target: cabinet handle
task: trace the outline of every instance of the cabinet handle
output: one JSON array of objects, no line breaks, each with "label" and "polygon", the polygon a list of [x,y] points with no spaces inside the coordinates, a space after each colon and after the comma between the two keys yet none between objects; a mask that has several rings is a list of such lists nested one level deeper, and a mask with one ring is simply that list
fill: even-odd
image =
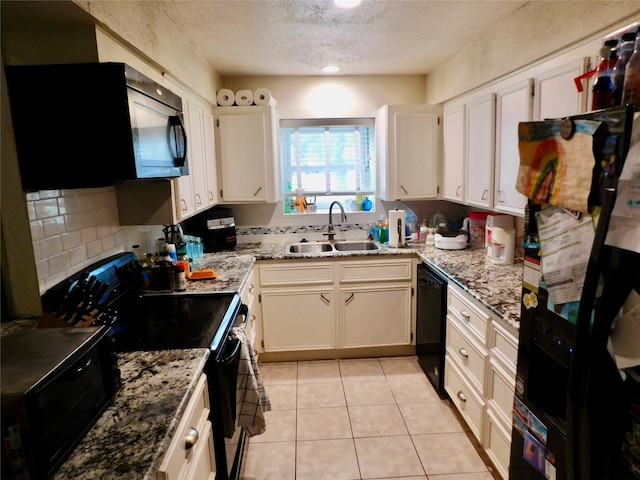
[{"label": "cabinet handle", "polygon": [[504,203],[504,201],[501,194],[502,192],[502,190],[497,190],[497,194],[499,203]]},{"label": "cabinet handle", "polygon": [[202,201],[200,195],[198,194],[196,194],[196,200],[198,205],[202,205]]},{"label": "cabinet handle", "polygon": [[459,349],[459,353],[462,357],[467,358],[469,356],[467,351],[462,347]]},{"label": "cabinet handle", "polygon": [[250,321],[253,322],[255,322],[256,318],[256,316],[252,314],[250,317]]},{"label": "cabinet handle", "polygon": [[328,305],[330,304],[330,300],[326,298],[322,293],[320,296],[323,302]]},{"label": "cabinet handle", "polygon": [[348,305],[352,301],[354,297],[354,293],[351,293],[351,294],[347,299],[345,302],[345,305]]},{"label": "cabinet handle", "polygon": [[196,444],[199,438],[199,433],[197,429],[192,427],[191,427],[185,437],[185,449],[188,450],[194,447]]},{"label": "cabinet handle", "polygon": [[466,397],[462,391],[460,391],[457,393],[457,397],[461,402],[466,403]]},{"label": "cabinet handle", "polygon": [[455,196],[460,196],[462,187],[463,186],[459,185],[456,190]]},{"label": "cabinet handle", "polygon": [[214,197],[213,193],[210,189],[208,192],[208,195],[209,201],[213,201]]},{"label": "cabinet handle", "polygon": [[488,193],[488,189],[485,189],[483,192],[481,199],[482,200],[486,200],[486,197]]},{"label": "cabinet handle", "polygon": [[254,285],[253,284],[249,284],[248,288],[248,292],[251,293],[253,293],[254,287]]},{"label": "cabinet handle", "polygon": [[185,200],[183,199],[181,199],[181,202],[183,206],[182,210],[184,211],[182,212],[187,211],[187,204]]},{"label": "cabinet handle", "polygon": [[462,310],[460,313],[463,318],[468,321],[469,321],[471,317],[469,313],[465,310]]},{"label": "cabinet handle", "polygon": [[261,189],[262,191],[262,187],[259,187],[253,195],[255,198],[260,191]]},{"label": "cabinet handle", "polygon": [[408,195],[408,192],[404,187],[403,185],[400,185],[400,187],[406,195],[407,193]]}]

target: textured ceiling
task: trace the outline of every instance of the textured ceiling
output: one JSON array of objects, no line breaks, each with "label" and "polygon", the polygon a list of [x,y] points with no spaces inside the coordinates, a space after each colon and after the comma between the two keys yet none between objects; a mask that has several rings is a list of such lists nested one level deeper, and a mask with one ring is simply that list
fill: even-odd
[{"label": "textured ceiling", "polygon": [[489,0],[462,1],[450,0],[362,0],[361,6],[351,9],[340,9],[330,0],[166,0],[153,2],[180,30],[221,75],[319,75],[321,66],[330,64],[341,65],[343,75],[424,74],[441,62],[459,51],[527,2],[512,0],[505,1]]}]

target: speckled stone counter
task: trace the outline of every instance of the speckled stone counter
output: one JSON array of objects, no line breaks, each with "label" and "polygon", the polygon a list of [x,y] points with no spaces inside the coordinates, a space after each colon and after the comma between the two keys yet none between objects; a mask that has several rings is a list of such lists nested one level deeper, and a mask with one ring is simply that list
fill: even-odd
[{"label": "speckled stone counter", "polygon": [[122,378],[122,385],[113,402],[55,475],[56,480],[76,480],[109,479],[130,480],[155,479],[157,470],[200,377],[209,354],[209,349],[193,349],[156,352],[135,352],[118,354]]},{"label": "speckled stone counter", "polygon": [[450,251],[440,250],[433,247],[425,247],[419,251],[419,256],[438,272],[444,275],[450,283],[454,283],[468,293],[512,328],[518,329],[520,318],[520,301],[522,285],[523,263],[521,259],[515,261],[513,265],[495,265],[486,256],[483,249],[470,249]]},{"label": "speckled stone counter", "polygon": [[[406,248],[392,248],[384,245],[376,251],[333,253],[330,258],[382,255],[416,255],[443,275],[451,282],[462,288],[515,330],[519,328],[521,287],[523,270],[522,260],[518,260],[512,265],[495,265],[486,256],[483,249],[442,250],[417,244]],[[189,281],[188,291],[238,291],[242,286],[255,260],[270,260],[318,258],[315,254],[291,256],[285,255],[285,243],[279,243],[263,243],[239,244],[234,249],[205,255],[196,263],[196,268],[213,268],[218,274],[218,280],[209,280]]]}]

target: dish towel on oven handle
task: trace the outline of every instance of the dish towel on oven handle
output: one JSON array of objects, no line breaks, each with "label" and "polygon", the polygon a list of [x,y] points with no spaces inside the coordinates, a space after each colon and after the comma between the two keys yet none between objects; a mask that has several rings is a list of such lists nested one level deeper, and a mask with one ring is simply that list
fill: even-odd
[{"label": "dish towel on oven handle", "polygon": [[236,393],[236,410],[238,418],[238,425],[244,428],[249,436],[261,434],[266,430],[266,424],[264,416],[264,412],[272,410],[270,401],[266,393],[259,369],[253,353],[253,348],[244,326],[233,327],[233,332],[241,343],[240,356],[238,370],[238,379]]}]

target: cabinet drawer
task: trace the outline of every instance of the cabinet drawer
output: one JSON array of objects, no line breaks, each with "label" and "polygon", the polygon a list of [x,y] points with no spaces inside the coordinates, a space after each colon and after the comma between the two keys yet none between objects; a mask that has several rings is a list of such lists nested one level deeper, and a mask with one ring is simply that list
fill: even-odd
[{"label": "cabinet drawer", "polygon": [[465,377],[452,361],[448,354],[445,357],[445,389],[450,396],[454,404],[464,418],[475,437],[482,443],[483,425],[483,421],[486,405],[483,399],[476,393],[474,389],[464,378]]},{"label": "cabinet drawer", "polygon": [[188,473],[188,479],[199,480],[215,480],[216,472],[216,466],[211,423],[208,420],[205,424],[204,431],[200,433],[200,437],[194,447],[195,451],[194,459]]},{"label": "cabinet drawer", "polygon": [[491,338],[490,344],[492,345],[491,353],[504,364],[504,367],[515,376],[517,364],[518,344],[518,339],[510,333],[496,321],[492,321]]},{"label": "cabinet drawer", "polygon": [[456,363],[463,373],[480,393],[483,393],[486,367],[487,351],[475,341],[463,332],[464,327],[459,326],[457,321],[449,316],[447,320],[446,342],[447,344],[446,352]]},{"label": "cabinet drawer", "polygon": [[344,261],[339,264],[339,283],[386,281],[384,282],[397,281],[411,281],[413,270],[411,259],[380,259],[376,258],[375,260],[363,261]]},{"label": "cabinet drawer", "polygon": [[[208,395],[206,375],[202,374],[198,381],[191,398],[186,408],[183,416],[176,429],[172,440],[159,468],[157,476],[158,480],[171,480],[184,478],[196,458],[197,446],[206,434],[207,420],[210,408]],[[198,431],[200,437],[193,447],[187,448],[185,439],[192,427]]]},{"label": "cabinet drawer", "polygon": [[501,417],[504,423],[509,424],[511,420],[515,387],[515,376],[507,372],[495,359],[491,358],[490,361],[488,393],[487,397],[490,405],[497,415]]},{"label": "cabinet drawer", "polygon": [[465,298],[463,294],[458,291],[450,284],[448,290],[448,310],[460,319],[479,340],[482,344],[486,344],[487,330],[490,318],[488,314],[484,312],[473,304],[469,299]]},{"label": "cabinet drawer", "polygon": [[510,450],[511,446],[511,433],[494,415],[492,409],[487,410],[486,441],[484,447],[486,453],[492,461],[502,479],[509,479]]},{"label": "cabinet drawer", "polygon": [[244,303],[247,305],[251,305],[255,297],[258,290],[258,286],[257,269],[253,267],[240,293],[243,304]]},{"label": "cabinet drawer", "polygon": [[261,265],[259,273],[261,287],[291,285],[310,284],[328,284],[334,282],[333,265],[330,263],[316,263],[309,261],[304,263],[298,263],[288,262],[285,264],[265,265]]}]

